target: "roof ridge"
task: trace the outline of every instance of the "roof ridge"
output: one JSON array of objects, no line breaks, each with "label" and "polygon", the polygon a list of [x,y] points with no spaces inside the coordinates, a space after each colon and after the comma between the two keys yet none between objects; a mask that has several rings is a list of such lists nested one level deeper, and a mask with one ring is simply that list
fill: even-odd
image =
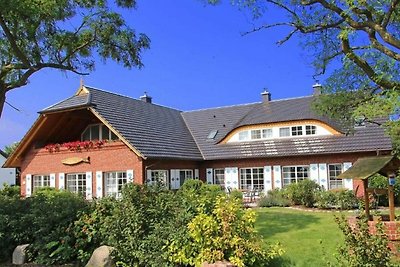
[{"label": "roof ridge", "polygon": [[[85,87],[89,89],[89,91],[91,90],[95,90],[106,93],[121,97],[127,98],[130,100],[138,101],[141,102],[146,103],[139,99],[131,97],[132,96],[125,95],[118,93],[113,92],[99,88],[85,85]],[[158,106],[164,108],[170,109],[175,111],[182,112],[184,112],[180,110],[175,108],[174,108],[162,105],[161,104],[151,103],[153,105]]]},{"label": "roof ridge", "polygon": [[239,104],[226,106],[216,107],[208,108],[198,109],[187,111],[183,111],[183,113],[187,113],[196,112],[204,111],[218,109],[230,108],[237,107],[245,106],[254,105],[262,103],[263,102],[255,102],[251,103]]}]

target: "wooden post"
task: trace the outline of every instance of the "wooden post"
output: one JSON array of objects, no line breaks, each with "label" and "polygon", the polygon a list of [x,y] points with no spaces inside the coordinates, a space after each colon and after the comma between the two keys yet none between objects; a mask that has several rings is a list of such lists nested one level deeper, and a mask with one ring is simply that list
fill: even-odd
[{"label": "wooden post", "polygon": [[394,189],[393,185],[389,185],[388,188],[389,207],[390,217],[390,221],[395,221],[395,213],[394,196]]},{"label": "wooden post", "polygon": [[369,193],[367,192],[368,186],[368,177],[367,179],[363,179],[364,195],[365,209],[365,213],[368,221],[369,219],[370,221],[370,217],[369,202]]}]

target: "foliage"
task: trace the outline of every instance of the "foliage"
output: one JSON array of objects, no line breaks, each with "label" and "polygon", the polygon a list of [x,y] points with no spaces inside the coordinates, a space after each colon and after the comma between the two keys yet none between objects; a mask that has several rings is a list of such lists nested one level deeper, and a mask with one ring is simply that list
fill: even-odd
[{"label": "foliage", "polygon": [[7,91],[26,85],[31,75],[45,68],[50,68],[84,74],[94,69],[95,65],[95,54],[104,61],[110,58],[128,68],[142,66],[140,55],[143,50],[149,47],[149,38],[143,34],[138,34],[126,24],[122,16],[114,10],[121,9],[131,9],[136,7],[136,0],[115,0],[114,6],[106,1],[73,0],[61,1],[44,0],[40,1],[20,0],[16,1],[0,1],[0,117]]},{"label": "foliage", "polygon": [[290,203],[289,199],[285,196],[284,191],[284,190],[277,188],[278,189],[274,189],[267,192],[267,195],[262,195],[258,201],[257,203],[258,207],[286,207],[290,205]]},{"label": "foliage", "polygon": [[388,239],[384,232],[384,227],[382,222],[378,222],[376,226],[377,231],[376,234],[371,234],[369,230],[368,222],[364,216],[357,218],[355,226],[350,226],[344,214],[340,217],[336,217],[335,219],[340,229],[343,233],[345,237],[345,243],[338,248],[338,253],[336,257],[337,262],[329,266],[357,267],[366,266],[372,267],[395,266],[391,264],[391,252],[388,246]]},{"label": "foliage", "polygon": [[83,149],[87,151],[91,149],[101,148],[103,145],[107,143],[107,140],[91,140],[89,141],[78,141],[68,142],[60,144],[56,143],[57,144],[49,144],[44,147],[45,149],[51,153],[56,152],[60,152],[61,148],[65,148],[70,151],[82,152],[82,148]]},{"label": "foliage", "polygon": [[317,192],[315,205],[319,208],[325,209],[332,208],[338,208],[342,210],[348,210],[353,208],[358,207],[359,203],[358,199],[352,190],[339,189],[337,190],[326,190],[328,191],[322,190]]},{"label": "foliage", "polygon": [[306,179],[297,183],[293,183],[288,185],[284,189],[285,194],[289,200],[293,205],[303,205],[307,207],[313,207],[316,201],[316,192],[320,191],[320,186],[312,180]]},{"label": "foliage", "polygon": [[15,142],[9,145],[6,145],[3,150],[8,156],[12,154],[19,144],[21,142]]},{"label": "foliage", "polygon": [[[327,77],[322,95],[315,104],[315,108],[323,115],[327,115],[340,120],[344,128],[350,131],[354,128],[354,119],[361,116],[367,121],[371,121],[375,123],[384,123],[385,128],[392,138],[395,148],[400,148],[400,103],[399,99],[400,93],[400,3],[396,1],[385,0],[381,1],[345,1],[309,0],[231,0],[232,3],[242,9],[249,10],[254,16],[256,25],[260,21],[268,21],[267,23],[255,26],[249,33],[276,27],[285,27],[289,31],[277,44],[282,44],[296,36],[304,48],[303,51],[308,51],[315,69],[315,76]],[[284,13],[275,20],[269,16],[269,12],[280,12]],[[387,118],[391,116],[396,120],[385,122],[378,118]],[[212,4],[218,4],[223,0],[207,0]]]},{"label": "foliage", "polygon": [[241,199],[242,201],[243,197],[243,193],[240,191],[236,189],[232,190],[230,193],[230,197],[238,199]]},{"label": "foliage", "polygon": [[[376,174],[368,179],[368,186],[371,188],[380,188],[387,189],[388,187],[388,178],[378,174]],[[398,175],[396,178],[396,182],[394,186],[395,203],[399,205],[400,199],[399,200],[400,195],[400,178]],[[384,206],[388,206],[388,197],[386,194],[382,195],[379,195],[375,194],[375,199],[379,202],[376,204]]]},{"label": "foliage", "polygon": [[262,240],[256,234],[254,229],[255,217],[255,213],[250,210],[243,210],[240,199],[223,196],[219,196],[216,200],[215,206],[211,213],[207,213],[205,209],[199,208],[200,212],[192,219],[188,225],[189,237],[189,242],[185,242],[182,248],[182,243],[175,241],[168,245],[171,254],[170,258],[175,262],[179,264],[200,266],[204,262],[213,262],[227,260],[239,267],[246,266],[267,266],[273,258],[280,256],[283,252],[279,245],[271,246],[267,250],[263,248]]}]

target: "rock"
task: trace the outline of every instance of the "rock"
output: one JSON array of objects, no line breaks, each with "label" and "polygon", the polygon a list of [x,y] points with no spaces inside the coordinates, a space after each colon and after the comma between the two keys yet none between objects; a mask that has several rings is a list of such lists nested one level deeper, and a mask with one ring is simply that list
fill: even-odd
[{"label": "rock", "polygon": [[25,245],[20,245],[16,247],[12,255],[12,264],[17,265],[21,265],[25,263],[26,261],[26,254],[25,249],[30,245],[28,244],[23,244]]},{"label": "rock", "polygon": [[108,246],[100,246],[99,248],[95,249],[91,257],[85,267],[112,267],[116,266],[113,261],[110,254],[113,248]]}]

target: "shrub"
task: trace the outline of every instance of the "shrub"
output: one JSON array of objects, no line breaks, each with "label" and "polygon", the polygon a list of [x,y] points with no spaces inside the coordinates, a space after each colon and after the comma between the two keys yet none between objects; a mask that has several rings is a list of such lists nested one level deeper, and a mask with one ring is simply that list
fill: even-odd
[{"label": "shrub", "polygon": [[338,208],[342,210],[345,210],[352,209],[358,206],[359,202],[359,201],[356,196],[352,190],[348,190],[342,189],[340,190],[330,190],[326,191],[322,190],[317,193],[316,197],[317,201],[315,205],[319,208],[325,209],[330,208]]},{"label": "shrub", "polygon": [[366,266],[373,267],[394,266],[391,262],[391,252],[388,246],[388,240],[385,234],[382,222],[377,223],[377,234],[372,234],[370,233],[367,219],[363,215],[361,218],[357,218],[355,227],[350,226],[345,216],[343,215],[340,217],[336,217],[335,219],[340,229],[344,235],[344,244],[338,247],[338,253],[335,258],[337,262],[333,264],[328,264],[331,266],[356,267]]},{"label": "shrub", "polygon": [[175,240],[170,243],[168,247],[170,254],[170,258],[174,263],[185,266],[199,266],[204,262],[213,262],[227,260],[239,267],[246,266],[267,266],[273,258],[280,256],[283,251],[278,245],[270,246],[266,249],[260,238],[256,235],[254,227],[255,217],[254,211],[250,210],[244,210],[239,199],[223,196],[219,196],[216,200],[215,206],[212,213],[207,213],[203,210],[191,220],[187,227],[188,231],[188,236],[183,240]]},{"label": "shrub", "polygon": [[235,189],[231,191],[229,195],[231,196],[229,197],[236,199],[243,200],[243,193],[240,191],[236,189]]},{"label": "shrub", "polygon": [[320,190],[320,186],[316,183],[315,182],[308,179],[303,180],[297,183],[293,183],[284,188],[285,195],[286,195],[290,202],[294,205],[303,205],[307,207],[313,207],[316,201],[316,193]]},{"label": "shrub", "polygon": [[258,207],[271,207],[275,206],[280,207],[286,207],[290,205],[290,201],[288,199],[284,194],[284,191],[280,189],[274,189],[267,192],[267,195],[262,195],[259,199],[257,203]]},{"label": "shrub", "polygon": [[[384,176],[377,174],[368,179],[368,186],[371,188],[382,188],[387,189],[388,187],[388,178]],[[395,201],[396,205],[400,203],[400,178],[398,175],[396,178],[396,182],[394,186]],[[384,195],[375,195],[376,199],[379,202],[376,204],[383,206],[388,206],[388,197],[385,193]]]},{"label": "shrub", "polygon": [[358,206],[359,205],[359,201],[358,199],[352,190],[338,190],[337,193],[337,204],[340,209],[345,210],[352,209]]},{"label": "shrub", "polygon": [[335,192],[335,191],[330,190],[324,191],[326,190],[322,190],[318,192],[316,196],[316,200],[317,200],[315,204],[318,208],[325,209],[334,208],[337,204],[337,195]]}]

